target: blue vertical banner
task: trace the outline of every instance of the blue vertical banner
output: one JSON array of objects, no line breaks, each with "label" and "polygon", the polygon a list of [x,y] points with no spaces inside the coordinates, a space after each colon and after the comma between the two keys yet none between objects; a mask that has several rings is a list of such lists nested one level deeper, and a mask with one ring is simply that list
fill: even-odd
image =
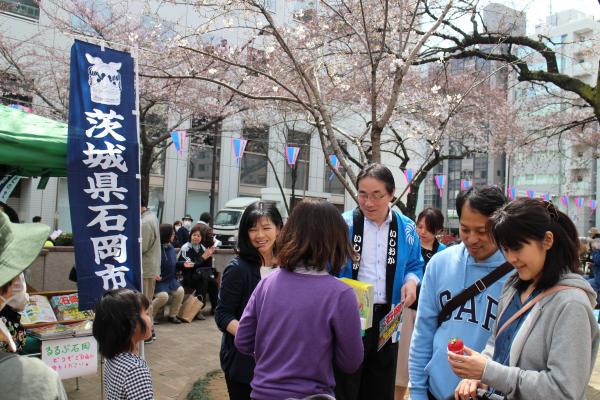
[{"label": "blue vertical banner", "polygon": [[98,300],[105,291],[116,288],[127,287],[141,290],[140,221],[139,151],[136,112],[134,61],[130,54],[76,40],[71,49],[68,143],[68,189],[75,250],[80,309],[85,310],[94,308]]}]

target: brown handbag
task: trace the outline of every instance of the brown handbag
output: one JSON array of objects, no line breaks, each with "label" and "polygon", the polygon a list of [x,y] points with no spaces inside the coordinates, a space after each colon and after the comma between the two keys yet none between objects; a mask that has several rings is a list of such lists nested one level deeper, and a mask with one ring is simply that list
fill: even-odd
[{"label": "brown handbag", "polygon": [[190,295],[183,303],[179,312],[178,317],[179,319],[189,323],[193,321],[197,314],[201,311],[204,306],[204,303],[198,299],[195,295]]}]

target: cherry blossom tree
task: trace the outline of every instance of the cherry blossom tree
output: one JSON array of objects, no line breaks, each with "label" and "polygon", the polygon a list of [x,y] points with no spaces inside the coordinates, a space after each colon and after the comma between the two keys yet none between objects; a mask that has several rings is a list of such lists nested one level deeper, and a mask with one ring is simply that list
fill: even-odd
[{"label": "cherry blossom tree", "polygon": [[[192,129],[187,129],[188,137],[215,135],[215,127],[227,118],[250,109],[251,105],[230,93],[203,82],[178,79],[152,79],[144,76],[145,71],[158,67],[167,69],[171,62],[164,45],[177,36],[175,28],[162,26],[164,22],[149,8],[141,13],[127,2],[91,2],[79,0],[49,0],[39,5],[48,18],[49,26],[41,26],[38,32],[27,38],[17,40],[7,32],[0,33],[0,54],[7,75],[18,82],[18,89],[13,90],[15,95],[36,95],[35,113],[66,121],[68,114],[69,65],[71,37],[79,38],[132,52],[137,58],[140,73],[139,92],[141,196],[148,199],[150,174],[157,161],[172,142],[170,132],[185,121],[194,118],[202,124]],[[210,62],[194,65],[204,71],[210,68]],[[50,43],[46,38],[58,36],[58,40]]]},{"label": "cherry blossom tree", "polygon": [[[535,92],[535,98],[528,98],[520,104],[524,109],[522,115],[527,115],[533,125],[526,142],[567,135],[579,140],[597,143],[597,137],[592,129],[600,120],[600,70],[598,64],[592,67],[596,78],[591,84],[580,77],[569,75],[561,65],[560,59],[576,49],[583,55],[595,55],[600,49],[600,37],[596,34],[587,34],[571,42],[563,42],[541,33],[533,37],[526,36],[515,28],[514,14],[501,17],[498,26],[490,26],[484,22],[484,5],[475,0],[465,0],[443,19],[443,28],[431,34],[436,40],[432,40],[422,49],[418,63],[423,64],[455,59],[466,59],[475,58],[501,63],[510,71],[518,85],[516,90]],[[423,12],[431,19],[442,15],[437,9],[436,1],[423,0]],[[468,31],[460,22],[469,21]]]},{"label": "cherry blossom tree", "polygon": [[[423,12],[423,2],[419,0],[368,2],[361,0],[332,0],[286,3],[287,9],[272,13],[272,3],[261,0],[237,1],[217,1],[211,3],[193,2],[199,14],[206,16],[206,21],[194,32],[180,38],[171,49],[171,59],[183,60],[178,64],[192,65],[210,60],[215,62],[206,74],[173,69],[156,69],[154,78],[188,78],[212,83],[248,99],[262,102],[274,117],[283,110],[303,118],[315,128],[329,167],[355,199],[356,171],[371,162],[390,162],[385,153],[393,154],[400,169],[414,162],[420,163],[412,185],[417,188],[429,171],[445,159],[462,157],[476,151],[500,151],[507,126],[514,125],[514,111],[506,104],[506,91],[489,89],[489,76],[485,74],[464,74],[460,79],[444,76],[430,79],[428,70],[415,67],[425,46],[445,20],[453,5],[453,1],[436,1],[434,8],[439,14],[433,19]],[[398,204],[409,215],[414,217],[418,190],[412,190],[407,199],[401,198]],[[232,39],[216,47],[203,43],[202,38],[213,31]],[[453,135],[465,145],[461,154],[450,154],[448,144]],[[331,164],[327,151],[336,155],[347,178]]]}]

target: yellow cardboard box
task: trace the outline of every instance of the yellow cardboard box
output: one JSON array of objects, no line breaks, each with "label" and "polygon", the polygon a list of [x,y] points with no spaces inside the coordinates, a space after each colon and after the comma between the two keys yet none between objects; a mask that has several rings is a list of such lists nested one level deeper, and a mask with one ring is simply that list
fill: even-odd
[{"label": "yellow cardboard box", "polygon": [[341,278],[340,280],[353,288],[359,305],[359,314],[361,318],[364,318],[365,322],[364,328],[365,330],[371,327],[373,322],[374,294],[374,285],[347,278]]}]

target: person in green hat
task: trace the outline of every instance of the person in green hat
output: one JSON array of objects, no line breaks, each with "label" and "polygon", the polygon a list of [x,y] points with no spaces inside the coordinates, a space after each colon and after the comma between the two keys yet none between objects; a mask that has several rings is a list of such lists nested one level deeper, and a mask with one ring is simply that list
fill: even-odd
[{"label": "person in green hat", "polygon": [[[49,233],[50,228],[46,225],[33,223],[25,224],[15,224],[10,222],[8,217],[0,208],[0,311],[14,300],[21,292],[23,288],[23,271],[30,266],[38,255]],[[19,356],[13,352],[0,352],[0,386],[2,390],[2,398],[7,400],[18,399],[38,399],[59,400],[68,399],[61,381],[57,373],[37,358]],[[12,339],[3,322],[0,321],[0,341],[11,343]]]}]

